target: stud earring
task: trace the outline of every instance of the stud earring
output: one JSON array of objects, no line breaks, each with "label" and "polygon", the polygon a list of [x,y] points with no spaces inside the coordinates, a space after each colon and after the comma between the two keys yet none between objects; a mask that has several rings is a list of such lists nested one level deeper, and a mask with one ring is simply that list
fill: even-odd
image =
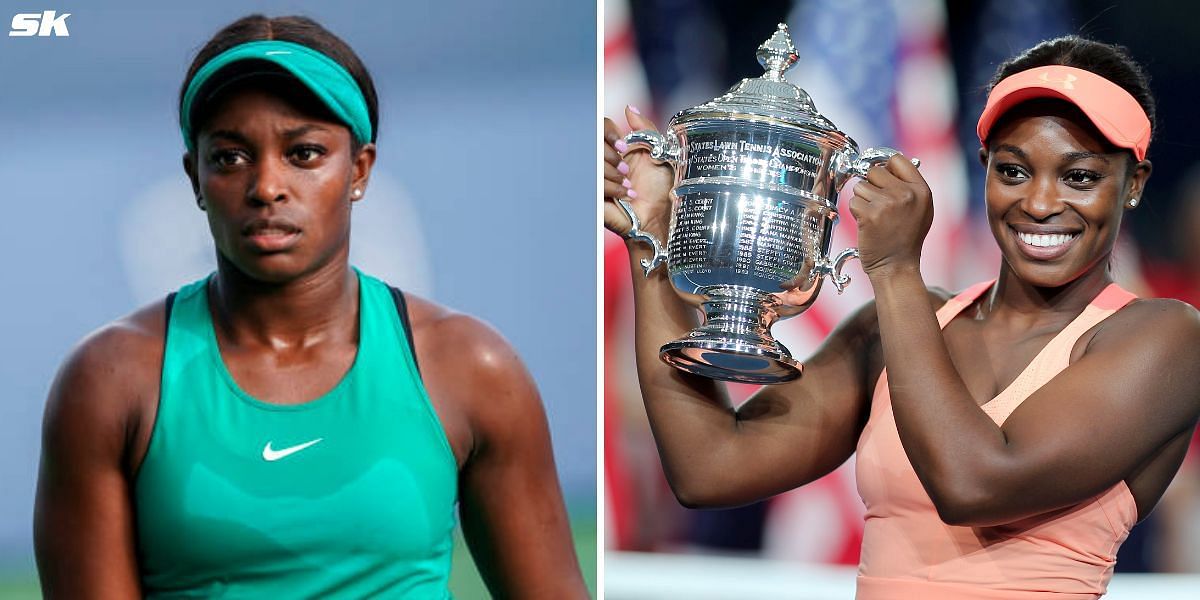
[{"label": "stud earring", "polygon": [[362,190],[356,187],[353,191],[353,195],[356,199],[357,198],[362,196]]},{"label": "stud earring", "polygon": [[1128,202],[1128,206],[1131,208],[1135,208],[1139,202],[1138,198],[1134,197],[1135,198],[1130,198]]}]

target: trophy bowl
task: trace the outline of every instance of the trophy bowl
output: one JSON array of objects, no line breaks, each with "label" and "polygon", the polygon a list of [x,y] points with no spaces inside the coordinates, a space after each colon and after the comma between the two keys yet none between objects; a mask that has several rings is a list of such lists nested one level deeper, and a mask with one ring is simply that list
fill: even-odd
[{"label": "trophy bowl", "polygon": [[678,295],[704,312],[705,324],[660,348],[663,361],[687,372],[721,380],[760,384],[782,383],[799,377],[803,367],[769,332],[774,321],[800,314],[814,302],[826,276],[840,293],[850,278],[840,272],[845,262],[859,254],[851,248],[830,256],[833,229],[838,219],[837,194],[847,181],[886,161],[898,152],[883,147],[860,152],[856,143],[817,112],[807,92],[786,81],[783,75],[798,59],[785,25],[780,24],[773,36],[758,49],[758,59],[766,71],[762,77],[743,80],[723,96],[675,114],[664,132],[634,131],[624,138],[630,149],[648,149],[653,160],[674,166],[673,207],[667,246],[640,229],[640,221],[626,200],[616,200],[634,224],[627,237],[652,244],[655,256],[641,262],[647,276],[665,261],[669,278]]}]

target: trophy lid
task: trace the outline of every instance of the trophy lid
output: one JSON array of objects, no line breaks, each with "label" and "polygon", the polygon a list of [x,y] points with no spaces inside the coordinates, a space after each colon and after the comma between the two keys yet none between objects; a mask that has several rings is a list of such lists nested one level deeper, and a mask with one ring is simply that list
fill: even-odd
[{"label": "trophy lid", "polygon": [[740,115],[765,117],[809,129],[843,135],[829,120],[818,112],[808,93],[785,79],[784,75],[799,59],[785,24],[780,23],[772,36],[760,46],[756,54],[759,62],[766,71],[761,77],[744,79],[725,94],[703,104],[680,111],[672,121],[678,123],[706,118],[736,118]]}]

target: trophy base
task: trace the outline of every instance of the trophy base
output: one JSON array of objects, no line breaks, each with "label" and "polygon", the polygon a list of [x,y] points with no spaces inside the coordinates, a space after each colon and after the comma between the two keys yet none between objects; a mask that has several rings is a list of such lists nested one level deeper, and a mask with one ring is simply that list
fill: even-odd
[{"label": "trophy base", "polygon": [[770,335],[769,328],[778,315],[776,311],[779,301],[775,296],[750,288],[739,286],[717,286],[701,290],[707,300],[701,304],[706,316],[706,325],[692,331],[685,337],[662,346],[659,356],[663,361],[685,372],[720,380],[753,384],[777,384],[795,379],[801,375],[802,365],[792,358],[788,350]]},{"label": "trophy base", "polygon": [[660,348],[660,357],[663,361],[685,372],[714,379],[735,382],[765,385],[782,383],[798,378],[802,372],[802,365],[790,357],[785,350],[781,351],[771,348],[765,348],[721,340],[706,340],[693,338],[669,343]]}]

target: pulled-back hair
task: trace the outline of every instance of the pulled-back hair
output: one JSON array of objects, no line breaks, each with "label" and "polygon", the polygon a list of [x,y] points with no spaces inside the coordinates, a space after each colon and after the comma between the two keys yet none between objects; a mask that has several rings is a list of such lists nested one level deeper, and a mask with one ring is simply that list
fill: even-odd
[{"label": "pulled-back hair", "polygon": [[1123,46],[1095,41],[1075,35],[1069,35],[1044,41],[1001,64],[988,85],[988,93],[1002,80],[1017,73],[1042,66],[1059,65],[1077,68],[1092,72],[1116,84],[1130,93],[1144,110],[1151,124],[1151,138],[1156,128],[1155,100],[1150,90],[1148,75]]},{"label": "pulled-back hair", "polygon": [[[252,14],[239,19],[221,29],[200,49],[189,68],[180,90],[178,107],[180,122],[188,116],[182,114],[183,99],[188,87],[198,71],[210,60],[229,49],[247,42],[267,40],[286,41],[302,45],[322,53],[341,65],[355,80],[366,102],[371,128],[371,142],[375,142],[378,130],[378,98],[372,78],[363,63],[349,45],[315,21],[304,16],[287,16],[272,18],[259,14]],[[355,139],[355,149],[359,145]]]}]

